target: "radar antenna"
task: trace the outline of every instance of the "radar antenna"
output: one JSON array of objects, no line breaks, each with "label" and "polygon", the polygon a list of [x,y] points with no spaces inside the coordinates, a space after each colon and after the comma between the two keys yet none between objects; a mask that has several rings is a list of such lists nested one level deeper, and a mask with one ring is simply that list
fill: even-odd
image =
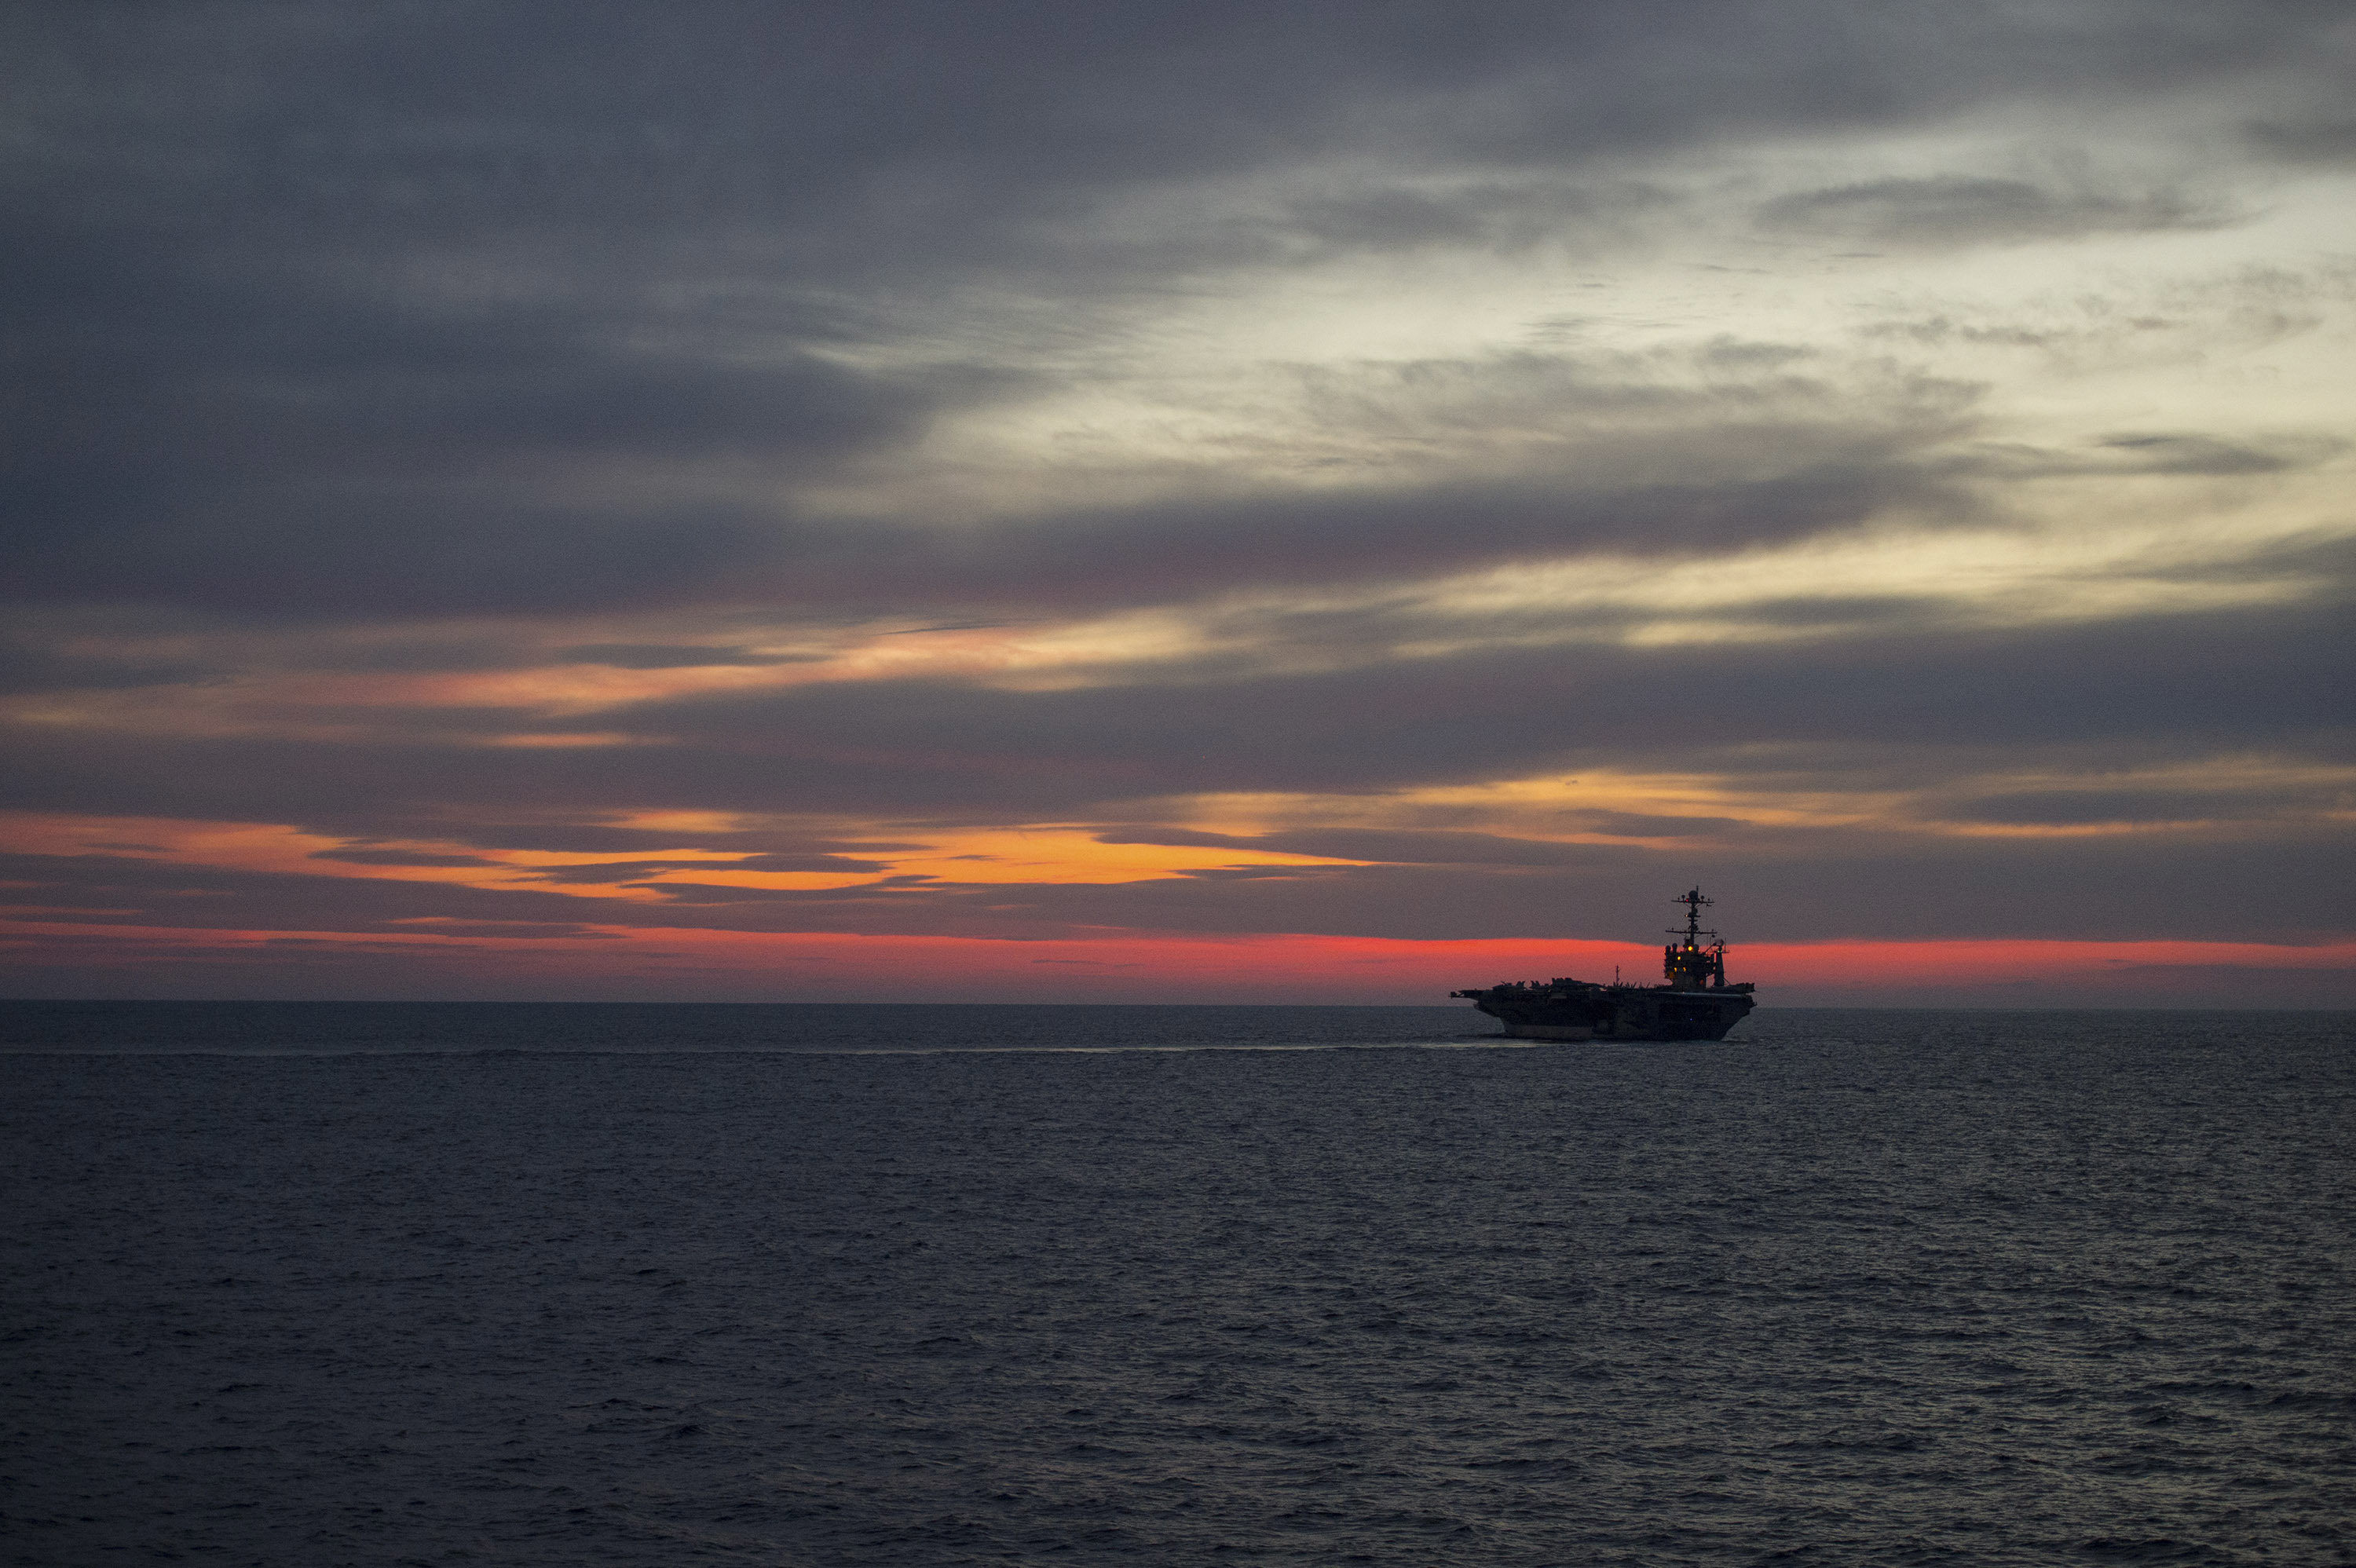
[{"label": "radar antenna", "polygon": [[[1714,901],[1701,894],[1697,886],[1685,894],[1673,899],[1672,902],[1687,907],[1688,911],[1688,921],[1682,933],[1675,928],[1670,928],[1668,933],[1674,935],[1681,934],[1686,938],[1685,945],[1689,948],[1698,946],[1697,939],[1703,933],[1698,925],[1699,909],[1712,905]],[[1718,933],[1711,932],[1713,938]]]}]

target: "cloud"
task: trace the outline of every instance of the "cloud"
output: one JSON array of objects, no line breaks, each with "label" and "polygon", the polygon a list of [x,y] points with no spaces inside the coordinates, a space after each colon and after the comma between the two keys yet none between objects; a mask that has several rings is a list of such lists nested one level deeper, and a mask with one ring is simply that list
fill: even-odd
[{"label": "cloud", "polygon": [[[1678,200],[1643,171],[1702,145],[1920,123],[2040,91],[2116,101],[2308,69],[2324,16],[2296,5],[2237,7],[2231,27],[2192,6],[1985,16],[1967,28],[1817,5],[1774,16],[1709,5],[1661,26],[1617,11],[1514,5],[1441,23],[1430,10],[1194,8],[1183,23],[1134,8],[1036,5],[990,17],[884,6],[845,15],[720,5],[656,17],[624,7],[504,4],[413,25],[348,9],[293,27],[269,5],[216,6],[206,19],[20,12],[11,167],[22,217],[1,244],[22,379],[44,388],[11,447],[17,592],[49,598],[189,603],[254,615],[444,615],[820,596],[901,581],[915,604],[958,603],[948,579],[1027,573],[1079,538],[1072,592],[1245,549],[1262,571],[1286,571],[1280,541],[1410,568],[1409,514],[1507,551],[1560,539],[1688,544],[1840,518],[1911,483],[1885,453],[1817,458],[1686,496],[1643,484],[1558,481],[1609,449],[1590,442],[1531,486],[1415,483],[1361,505],[1313,496],[1073,511],[969,540],[919,515],[830,517],[813,494],[916,443],[945,411],[1034,396],[1042,372],[958,305],[979,297],[1055,301],[1067,328],[1097,300],[1157,298],[1203,271],[1353,248],[1508,249],[1610,228]],[[1900,176],[1776,197],[1770,227],[1942,242],[2210,223],[2208,208],[2168,192],[2085,193],[2015,178]],[[1689,416],[1673,447],[1704,462],[1732,423],[1823,449],[1837,399],[1794,425],[1731,410]],[[1475,380],[1582,419],[1642,389],[1549,372],[1515,390],[1501,361]],[[1511,423],[1493,397],[1460,406],[1455,428]]]},{"label": "cloud", "polygon": [[[1232,847],[1239,849],[1393,864],[1449,865],[1565,866],[1590,863],[1598,858],[1590,846],[1463,831],[1332,827],[1287,830],[1247,837],[1160,827],[1137,827],[1108,829],[1095,835],[1101,842],[1206,847]],[[1740,826],[1731,819],[1708,816],[1676,817],[1580,809],[1562,813],[1558,819],[1565,830],[1626,837],[1660,837],[1717,833]],[[1297,874],[1286,869],[1262,874]]]},{"label": "cloud", "polygon": [[1430,180],[1419,185],[1367,178],[1357,188],[1292,197],[1248,232],[1256,234],[1260,256],[1301,259],[1324,252],[1383,252],[1434,247],[1515,252],[1550,243],[1577,245],[1580,234],[1600,230],[1615,238],[1678,201],[1676,195],[1655,184],[1625,180],[1577,181],[1536,173],[1513,179]]},{"label": "cloud", "polygon": [[2276,473],[2297,467],[2312,466],[2344,449],[2344,443],[2313,439],[2278,443],[2270,450],[2252,443],[2232,442],[2196,434],[2113,434],[2100,443],[2103,447],[2123,454],[2130,460],[2128,471],[2159,475],[2241,475]]},{"label": "cloud", "polygon": [[6,526],[16,540],[15,597],[170,603],[275,614],[390,614],[659,603],[776,559],[792,527],[780,509],[704,493],[691,471],[718,462],[754,462],[805,479],[856,454],[908,439],[953,383],[900,388],[787,349],[749,365],[629,343],[621,319],[552,305],[490,310],[377,299],[258,258],[228,280],[187,258],[150,254],[128,234],[68,242],[32,228],[0,247],[0,281],[17,299],[20,369],[43,394],[20,411],[8,452]]},{"label": "cloud", "polygon": [[[0,771],[0,802],[21,810],[301,824],[376,847],[396,837],[474,848],[545,849],[653,860],[689,848],[886,860],[900,822],[1136,821],[1193,794],[1292,792],[1377,797],[1385,792],[1608,769],[1708,774],[1743,789],[1923,789],[1960,772],[2050,764],[2076,769],[2254,752],[2345,760],[2351,635],[2344,606],[2130,618],[2057,629],[1935,629],[1873,623],[1854,636],[1764,645],[1493,648],[1304,673],[1146,667],[1113,683],[1040,690],[1004,689],[977,679],[871,679],[647,700],[599,713],[596,725],[646,743],[552,751],[366,735],[183,737],[60,728],[28,735]],[[630,813],[658,808],[724,816],[675,830],[624,826]],[[723,818],[833,816],[829,827],[763,832]],[[1602,817],[1591,830],[1644,835],[1655,825]]]},{"label": "cloud", "polygon": [[1258,165],[1281,153],[1439,151],[1469,161],[1565,163],[1590,155],[1806,130],[1858,130],[1945,119],[1978,103],[2060,95],[2077,106],[2147,101],[2260,73],[2327,79],[2334,14],[2328,5],[2251,3],[2227,16],[2198,5],[2079,4],[1977,15],[1965,23],[1836,4],[1793,5],[1769,16],[1736,4],[1701,4],[1665,20],[1622,8],[1498,4],[1474,16],[1413,6],[1201,5],[1179,18],[1132,6],[1041,4],[977,14],[882,4],[851,16],[821,7],[691,4],[658,15],[615,4],[501,4],[418,20],[349,9],[292,27],[268,5],[220,5],[198,19],[21,7],[11,21],[24,144],[55,169],[133,182],[163,210],[200,212],[225,196],[239,217],[290,209],[314,228],[452,237],[484,215],[610,213],[618,226],[670,228],[713,215],[807,217],[855,253],[878,228],[907,237],[1032,220],[1056,204],[1009,201],[1014,192],[1067,193],[1143,178],[1174,182]]},{"label": "cloud", "polygon": [[[710,859],[647,859],[519,868],[519,873],[532,880],[562,885],[641,884],[647,879],[670,872],[727,870],[734,872],[812,872],[839,875],[877,873],[890,869],[886,862],[828,854],[755,853],[720,862]],[[665,891],[686,884],[668,881],[646,884]]]},{"label": "cloud", "polygon": [[1975,797],[1948,805],[1945,813],[1955,819],[2009,825],[2062,826],[2191,822],[2216,819],[2251,821],[2279,815],[2314,818],[2349,808],[2351,791],[2319,784],[2302,787],[2262,788],[2227,787],[2204,790],[2087,787],[2017,791]]},{"label": "cloud", "polygon": [[659,669],[730,666],[756,667],[806,661],[818,656],[766,654],[731,647],[642,644],[599,644],[575,645],[556,650],[552,662],[598,664],[630,669]]},{"label": "cloud", "polygon": [[[134,361],[80,389],[65,377],[17,467],[18,599],[157,603],[281,618],[369,619],[766,602],[781,613],[888,615],[972,607],[1022,613],[1087,603],[1156,603],[1254,582],[1410,575],[1600,549],[1656,552],[1737,547],[1852,525],[1892,508],[1965,510],[1923,459],[1968,416],[1971,389],[1931,379],[1879,379],[1855,390],[1788,375],[1780,357],[1733,365],[1712,345],[1706,386],[1678,359],[1623,362],[1558,353],[1362,368],[1350,382],[1308,389],[1346,449],[1390,429],[1451,433],[1483,460],[1420,464],[1340,489],[1265,485],[1239,496],[1231,484],[1120,507],[1065,507],[950,527],[913,517],[820,517],[791,501],[793,487],[914,435],[928,397],[797,362],[738,389],[700,387],[766,442],[757,457],[785,488],[767,499],[710,494],[691,473],[613,464],[681,463],[644,377],[583,391],[602,372],[573,349],[509,328],[506,358],[468,344],[497,367],[498,391],[470,385],[463,368],[411,394],[422,426],[403,430],[375,370],[324,378],[309,368],[217,365],[202,386]],[[554,656],[637,668],[788,660],[743,650],[610,643],[582,645]],[[572,411],[606,399],[617,412],[567,428]],[[482,400],[507,405],[496,420],[473,409]],[[827,410],[816,432],[797,409]],[[617,411],[653,405],[640,424]]]},{"label": "cloud", "polygon": [[2172,475],[2218,477],[2266,475],[2316,468],[2346,451],[2347,443],[2335,438],[2305,433],[2230,439],[2196,432],[2120,432],[2097,437],[2085,447],[2072,451],[2057,451],[2019,446],[1983,446],[1956,463],[1955,467],[2004,477]]},{"label": "cloud", "polygon": [[43,644],[37,635],[0,636],[0,694],[128,689],[216,678],[218,671],[198,661],[165,662],[126,658],[113,650],[64,649]]},{"label": "cloud", "polygon": [[[1493,650],[1288,677],[1251,669],[1228,679],[1155,686],[1147,700],[1133,683],[1031,693],[934,682],[870,682],[689,698],[606,716],[616,729],[666,734],[708,747],[736,740],[770,753],[772,776],[805,799],[825,798],[837,780],[865,776],[858,799],[921,811],[935,790],[993,800],[1010,786],[1049,814],[1138,795],[1233,791],[1375,790],[1446,780],[1572,771],[1601,757],[1673,767],[1716,762],[1760,746],[1937,747],[1964,736],[1988,747],[2142,742],[2211,748],[2339,732],[2351,640],[2344,609],[2269,610],[2258,613],[2156,618],[2038,633],[1888,630],[1884,635],[1747,650],[1732,660],[1713,646]],[[1697,694],[1688,706],[1663,705],[1676,691]]]},{"label": "cloud", "polygon": [[578,854],[637,853],[643,857],[660,851],[691,848],[736,854],[751,869],[779,870],[831,869],[837,855],[903,851],[921,848],[913,843],[873,840],[845,841],[788,830],[701,825],[656,828],[617,826],[608,822],[559,819],[505,821],[488,819],[463,792],[454,792],[451,800],[468,808],[462,816],[383,817],[388,832],[470,844],[481,848]]},{"label": "cloud", "polygon": [[[1089,927],[1469,933],[1590,929],[1687,875],[1721,876],[1768,931],[2043,929],[2280,929],[2267,880],[2337,855],[2352,566],[2338,493],[2346,270],[2315,257],[2344,159],[2344,16],[2333,5],[2091,0],[1939,13],[1846,4],[1368,5],[648,6],[496,2],[447,10],[17,6],[0,18],[0,305],[13,357],[0,512],[10,562],[4,801],[26,811],[301,828],[307,875],[161,864],[134,851],[25,861],[21,893],[106,922],[365,937],[644,929],[1046,934]],[[1007,864],[906,859],[958,832],[1050,823],[1078,842],[1205,850],[1180,873],[1083,885],[956,882]],[[735,885],[744,871],[861,884],[786,892]],[[1533,784],[1576,773],[1651,783],[1592,795]],[[1922,912],[1880,903],[1885,885],[1938,890]],[[595,863],[497,869],[515,851]],[[1365,864],[1247,865],[1271,851]]]},{"label": "cloud", "polygon": [[2294,120],[2252,120],[2244,128],[2251,142],[2267,155],[2291,164],[2340,165],[2356,162],[2356,119],[2339,117]]},{"label": "cloud", "polygon": [[1891,245],[2012,244],[2104,233],[2213,228],[2232,220],[2228,212],[2177,192],[2156,191],[2130,194],[2061,191],[2024,180],[1949,175],[1927,177],[1894,177],[1781,196],[1761,206],[1758,221],[1770,231],[1818,235]]},{"label": "cloud", "polygon": [[[1544,867],[1472,863],[1278,868],[1110,883],[953,883],[903,877],[837,890],[776,891],[722,884],[659,883],[659,902],[580,897],[559,891],[187,867],[121,857],[5,856],[0,905],[80,926],[376,935],[429,933],[566,935],[581,926],[660,932],[841,933],[1044,940],[1104,933],[1316,933],[1419,940],[1532,937],[1647,941],[1668,923],[1668,894],[1698,880],[1719,901],[1719,921],[1737,944],[1851,936],[2311,941],[2349,927],[2356,871],[2344,834],[2309,831],[2261,838],[1929,839],[1876,833],[1760,835],[1737,856],[1719,849],[1665,854],[1631,847],[1585,846],[1576,862]],[[2295,884],[2310,895],[2286,903],[2279,889]]]},{"label": "cloud", "polygon": [[349,848],[315,851],[312,858],[358,865],[423,868],[491,867],[500,865],[499,861],[479,856],[444,854],[400,849]]}]

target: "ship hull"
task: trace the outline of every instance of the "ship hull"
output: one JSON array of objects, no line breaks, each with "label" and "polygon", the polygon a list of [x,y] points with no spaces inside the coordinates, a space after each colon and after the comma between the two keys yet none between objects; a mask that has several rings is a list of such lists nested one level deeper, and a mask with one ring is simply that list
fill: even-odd
[{"label": "ship hull", "polygon": [[1486,992],[1458,994],[1474,1001],[1479,1010],[1500,1020],[1506,1037],[1553,1041],[1653,1042],[1720,1040],[1754,1008],[1751,995],[1736,991],[1674,991],[1664,988],[1599,988],[1570,994],[1535,994],[1524,987],[1501,987]]}]

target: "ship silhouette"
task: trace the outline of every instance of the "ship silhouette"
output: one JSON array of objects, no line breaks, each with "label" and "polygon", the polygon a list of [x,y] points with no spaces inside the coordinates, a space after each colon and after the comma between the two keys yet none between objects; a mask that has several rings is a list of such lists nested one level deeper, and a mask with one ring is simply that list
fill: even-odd
[{"label": "ship silhouette", "polygon": [[1592,1040],[1634,1041],[1719,1040],[1754,1008],[1752,984],[1729,985],[1725,976],[1725,944],[1717,932],[1699,927],[1699,910],[1713,903],[1696,888],[1672,901],[1688,911],[1685,927],[1668,932],[1681,940],[1664,947],[1664,984],[1648,986],[1611,982],[1587,982],[1573,978],[1504,983],[1485,988],[1454,991],[1451,997],[1472,1000],[1480,1011],[1500,1019],[1508,1037],[1556,1040]]}]

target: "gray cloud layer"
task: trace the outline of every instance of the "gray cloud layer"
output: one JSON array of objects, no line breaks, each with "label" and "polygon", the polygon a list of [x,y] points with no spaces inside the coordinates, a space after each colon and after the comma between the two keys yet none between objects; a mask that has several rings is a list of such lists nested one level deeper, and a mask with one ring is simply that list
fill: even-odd
[{"label": "gray cloud layer", "polygon": [[[1495,213],[1586,222],[1642,162],[1730,138],[1903,126],[2058,92],[2075,104],[2220,92],[2256,78],[2277,104],[2327,97],[2336,6],[2090,4],[1903,15],[1850,5],[1686,7],[1672,20],[1639,5],[1201,7],[1001,6],[391,7],[15,7],[5,263],[18,398],[7,453],[13,592],[47,598],[191,603],[247,613],[363,615],[548,610],[840,594],[844,581],[967,573],[1005,541],[948,550],[922,517],[851,531],[802,516],[792,496],[847,464],[891,453],[946,407],[1009,390],[972,357],[912,375],[850,368],[832,350],[878,339],[977,283],[1066,301],[1173,286],[1197,267],[1297,245],[1499,244]],[[1682,547],[1838,522],[1910,485],[1903,432],[1879,452],[1819,453],[1803,462],[1687,496],[1551,483],[1526,497],[1471,492],[1201,513],[1183,506],[1064,517],[1023,536],[1004,575],[1038,586],[1050,556],[1072,562],[1067,597],[1162,576],[1173,555],[1232,559],[1237,580],[1348,550],[1380,566],[1660,534]],[[1770,225],[1934,243],[2208,220],[2167,194],[1950,174],[1792,193],[1767,204]],[[1109,212],[1140,194],[1346,156],[1355,193],[1129,242]],[[766,475],[762,504],[701,480],[732,463]],[[1474,185],[1435,192],[1416,180],[1474,171]],[[1693,431],[1740,414],[1692,410]],[[1544,391],[1577,400],[1577,375]]]},{"label": "gray cloud layer", "polygon": [[[1859,930],[1856,888],[1932,879],[1945,891],[1909,933],[2306,934],[2356,923],[2344,904],[2284,916],[2272,880],[2336,861],[2345,839],[2322,785],[1979,783],[2006,772],[2181,765],[2221,755],[2349,763],[2349,560],[2327,542],[2190,574],[2298,570],[2308,596],[2021,633],[1944,623],[1924,599],[1829,585],[1751,606],[1753,623],[1834,636],[1726,645],[1497,646],[1549,613],[1503,609],[1459,624],[1382,589],[1473,570],[1599,556],[1704,560],[1900,518],[1924,528],[2004,521],[2003,486],[2064,480],[2260,485],[2337,459],[2331,439],[2122,422],[2088,446],[1976,442],[1987,388],[1903,358],[1936,347],[2095,358],[2182,319],[1991,325],[1894,304],[1841,350],[1697,329],[1676,351],[1614,352],[1568,314],[1518,351],[1376,359],[1285,388],[1330,443],[1309,482],[1163,476],[949,515],[945,502],[841,503],[908,471],[943,422],[1066,395],[1127,350],[1118,322],[1228,272],[1410,254],[1641,253],[1665,224],[1720,222],[1769,260],[1864,247],[1929,252],[2205,229],[2244,220],[2237,159],[2274,178],[2347,161],[2345,5],[2095,0],[1928,7],[1712,4],[771,5],[15,5],[0,22],[0,292],[10,369],[0,501],[18,631],[0,652],[0,685],[80,699],[245,680],[253,646],[338,673],[786,667],[766,631],[916,619],[948,628],[1218,600],[1223,645],[1042,691],[949,674],[634,699],[583,718],[482,699],[192,735],[48,721],[17,729],[0,803],[27,810],[295,823],[341,839],[318,868],[481,869],[480,849],[612,855],[498,893],[423,881],[170,869],[136,855],[23,859],[24,901],[104,923],[384,933],[423,917],[561,936],[612,912],[564,890],[691,873],[691,847],[755,854],[753,869],[876,876],[858,892],[797,895],[672,882],[628,918],[657,926],[1050,934],[1090,925],[1438,935],[1601,933],[1567,915],[1738,858],[1790,935]],[[1382,862],[1369,869],[1209,873],[1127,887],[982,887],[888,877],[890,841],[794,830],[650,833],[616,821],[657,808],[924,825],[1088,821],[1114,842],[1209,845],[1156,813],[1192,792],[1382,793],[1583,768],[1691,770],[1763,794],[1888,787],[1986,828],[2199,824],[2173,839],[1835,836],[1590,811],[1562,828],[1624,842],[1565,846],[1444,821],[1235,841]],[[2029,141],[2104,115],[2186,129],[2128,173],[2090,161],[1757,178],[1743,148],[2017,123]],[[2270,275],[2220,309],[2254,342],[2313,323],[2313,304]],[[484,744],[585,728],[630,743],[562,750]],[[1711,849],[1636,848],[1671,830]]]},{"label": "gray cloud layer", "polygon": [[[599,716],[600,726],[664,742],[575,750],[502,749],[444,740],[170,739],[90,734],[55,738],[9,764],[4,800],[19,808],[296,822],[359,837],[413,834],[444,812],[453,825],[660,807],[745,813],[880,812],[911,820],[984,822],[1071,816],[1134,821],[1135,802],[1196,792],[1378,791],[1603,766],[1725,773],[1754,788],[1933,787],[1968,752],[2039,762],[2150,762],[2282,748],[2343,763],[2356,758],[2345,696],[2356,639],[2346,612],[2220,615],[2052,632],[1905,635],[1747,652],[1732,662],[1708,648],[1526,650],[1282,678],[1257,672],[1165,686],[1017,693],[941,680],[861,682],[660,700]],[[652,852],[691,847],[676,836],[545,829],[519,837],[477,837],[484,847]],[[1662,692],[1706,691],[1708,723],[1664,724]],[[716,849],[804,850],[723,834],[696,840]],[[559,725],[510,713],[498,726]]]}]

